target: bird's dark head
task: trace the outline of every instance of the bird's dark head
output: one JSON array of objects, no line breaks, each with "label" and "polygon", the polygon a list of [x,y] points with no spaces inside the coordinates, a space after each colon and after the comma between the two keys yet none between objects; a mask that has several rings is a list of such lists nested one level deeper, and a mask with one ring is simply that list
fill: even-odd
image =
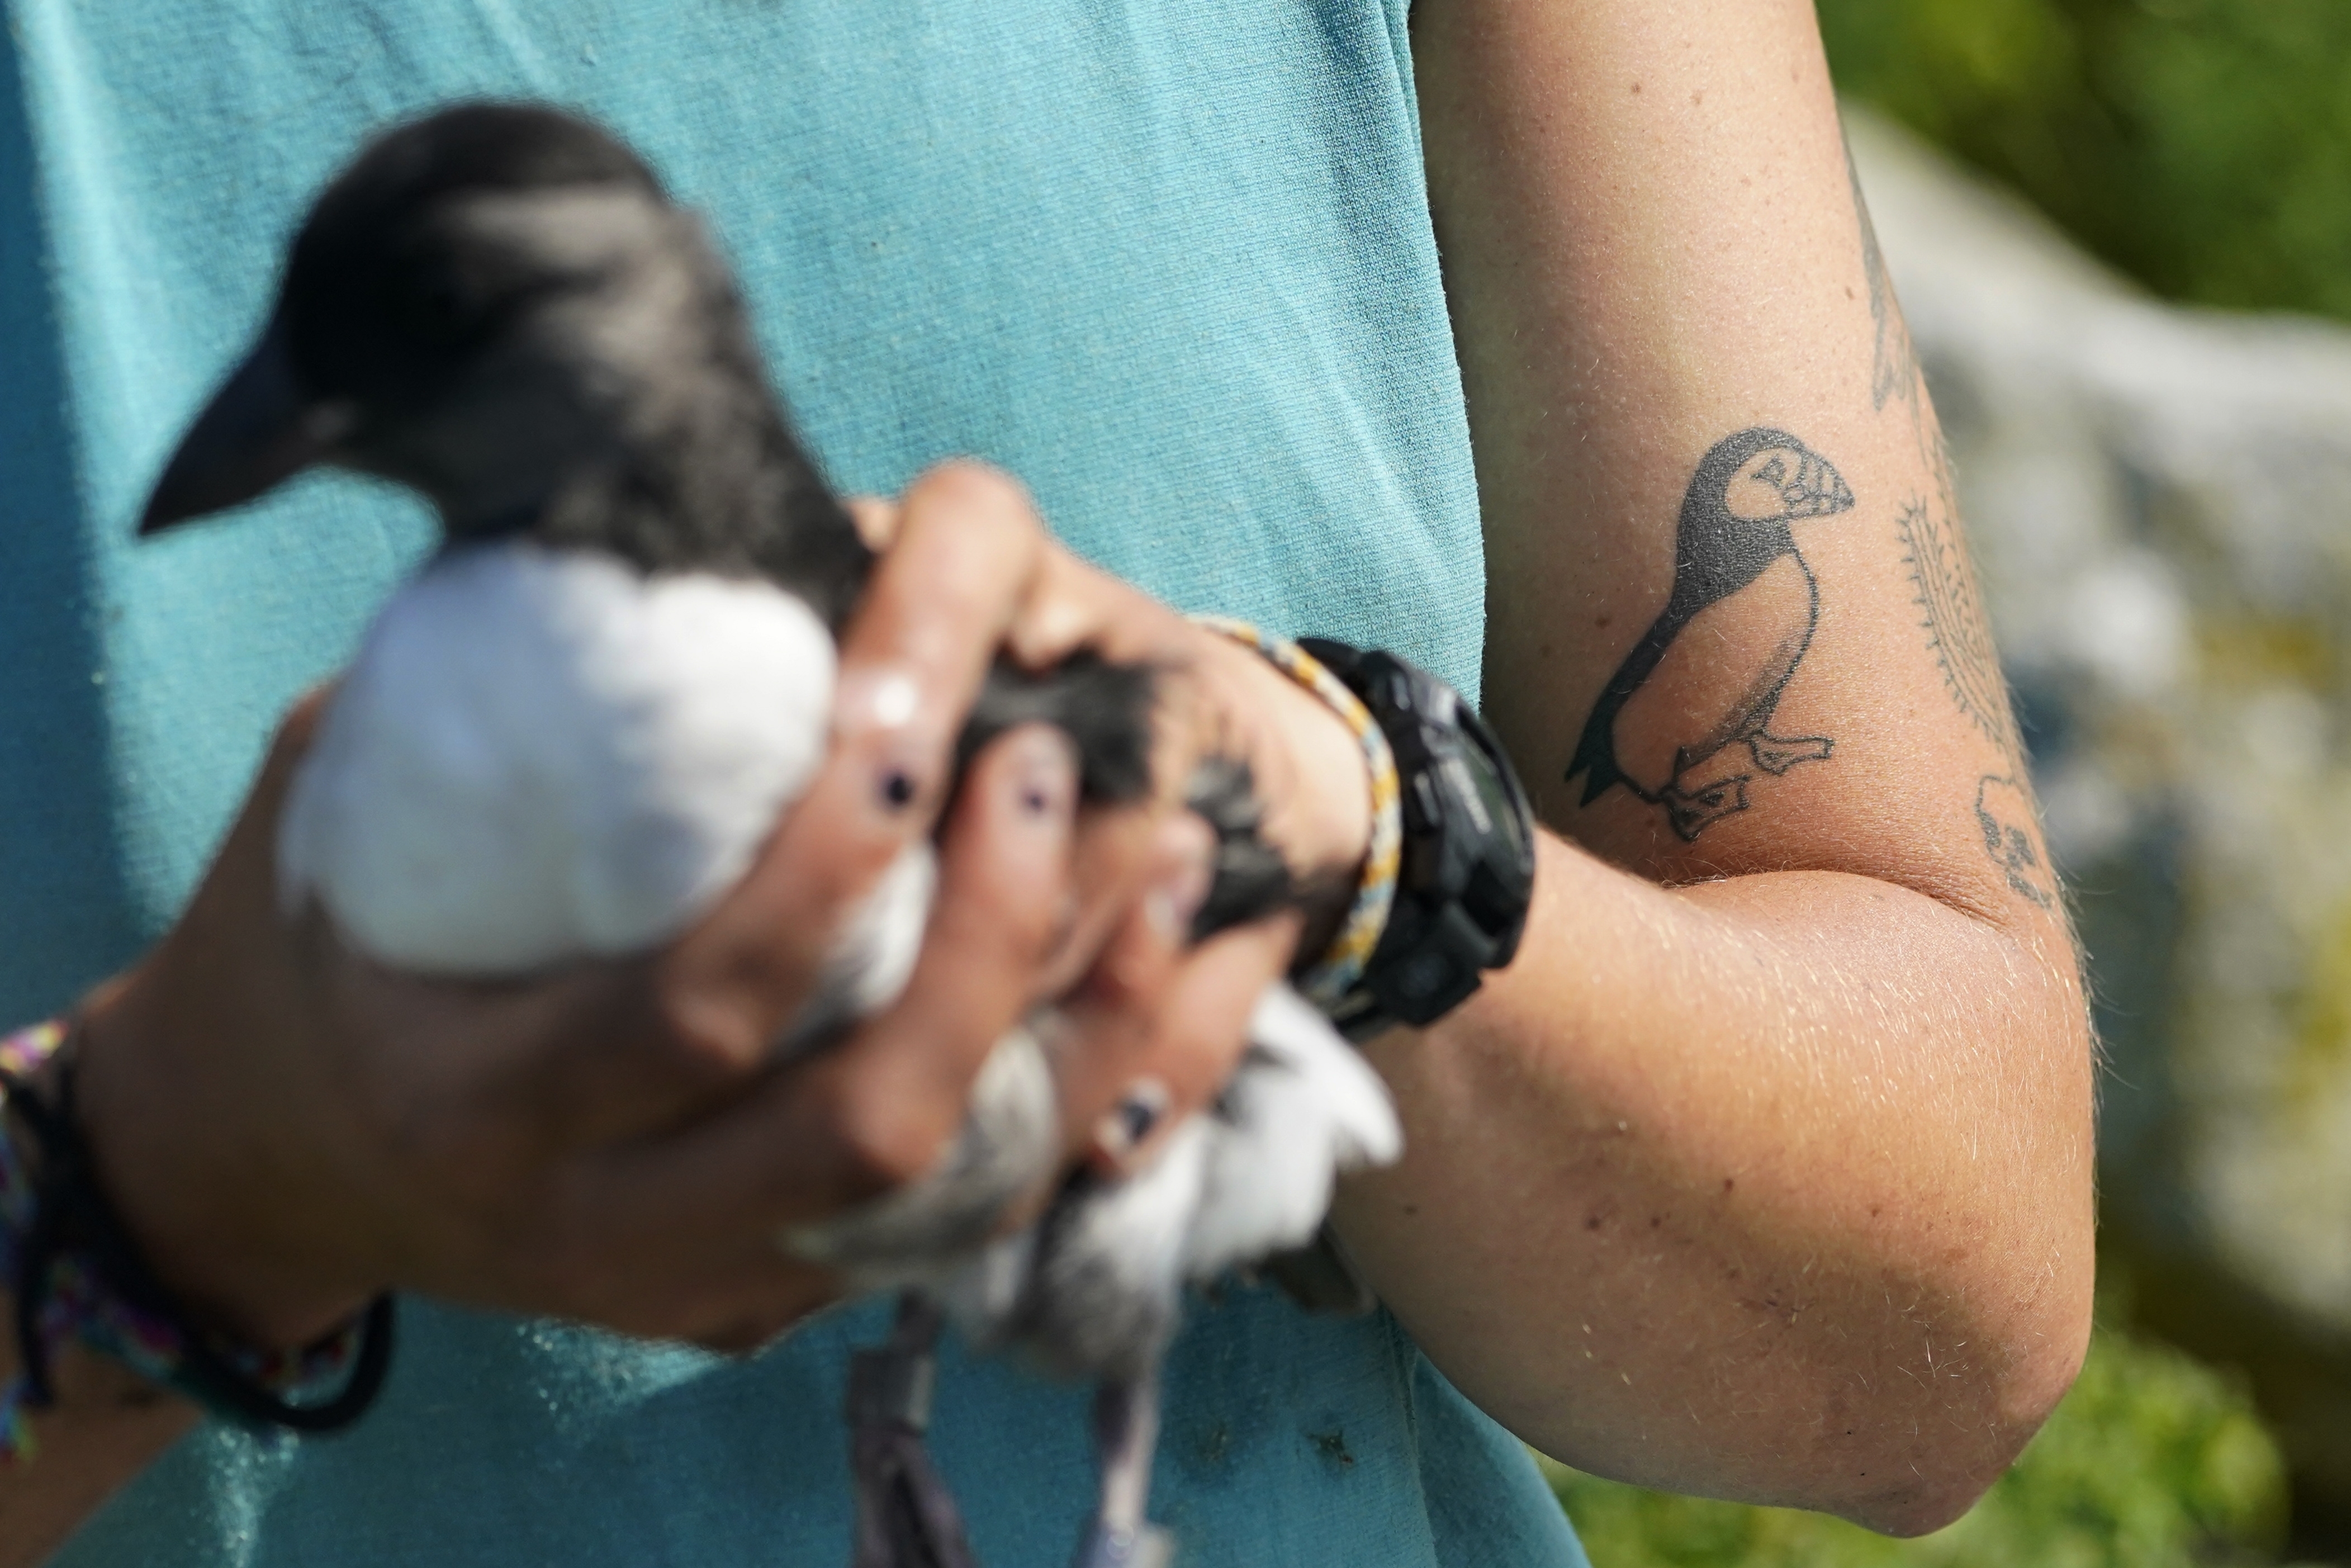
[{"label": "bird's dark head", "polygon": [[1854,495],[1835,467],[1792,435],[1770,428],[1754,428],[1722,440],[1708,455],[1691,488],[1692,497],[1718,500],[1722,512],[1740,522],[1778,524],[1847,511],[1854,504]]},{"label": "bird's dark head", "polygon": [[1769,427],[1752,427],[1719,440],[1702,458],[1686,492],[1678,524],[1674,602],[1685,615],[1742,589],[1777,559],[1797,549],[1791,523],[1847,511],[1855,504],[1853,493],[1833,465],[1792,434]]},{"label": "bird's dark head", "polygon": [[[371,473],[416,487],[436,504],[453,536],[528,527],[579,487],[645,486],[640,462],[693,423],[758,423],[770,406],[732,281],[692,214],[673,204],[644,162],[601,127],[545,106],[475,103],[444,110],[380,136],[319,198],[293,245],[277,307],[257,347],[203,413],[157,484],[142,533],[241,503],[318,463]],[[733,446],[762,446],[737,431]]]}]

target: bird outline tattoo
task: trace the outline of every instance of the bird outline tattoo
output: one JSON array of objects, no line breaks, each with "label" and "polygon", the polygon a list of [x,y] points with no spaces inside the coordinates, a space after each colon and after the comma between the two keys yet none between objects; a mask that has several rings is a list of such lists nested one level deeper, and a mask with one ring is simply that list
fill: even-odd
[{"label": "bird outline tattoo", "polygon": [[1747,809],[1754,768],[1777,777],[1805,762],[1827,760],[1834,748],[1832,737],[1775,735],[1770,727],[1787,686],[1810,645],[1820,617],[1818,583],[1797,547],[1792,524],[1851,510],[1855,497],[1834,466],[1791,434],[1756,426],[1719,440],[1701,460],[1685,494],[1677,525],[1675,577],[1667,602],[1608,681],[1587,720],[1564,779],[1585,778],[1581,804],[1589,805],[1615,785],[1664,811],[1677,836],[1691,842],[1711,823]]}]

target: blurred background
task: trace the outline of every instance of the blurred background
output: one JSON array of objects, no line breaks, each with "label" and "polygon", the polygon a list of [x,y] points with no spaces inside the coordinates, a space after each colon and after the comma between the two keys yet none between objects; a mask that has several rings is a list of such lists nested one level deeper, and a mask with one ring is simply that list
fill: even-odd
[{"label": "blurred background", "polygon": [[1819,0],[1862,182],[1955,455],[1961,495],[2057,856],[2074,892],[2107,1061],[2101,1122],[2102,1321],[2082,1382],[2015,1469],[1967,1520],[1923,1542],[1892,1542],[1815,1516],[1666,1498],[1554,1469],[1553,1479],[1603,1568],[2351,1563],[2351,0]]}]

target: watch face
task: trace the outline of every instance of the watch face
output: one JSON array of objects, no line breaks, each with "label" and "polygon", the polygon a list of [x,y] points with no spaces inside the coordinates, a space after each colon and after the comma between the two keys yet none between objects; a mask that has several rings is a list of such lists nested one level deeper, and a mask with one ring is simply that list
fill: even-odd
[{"label": "watch face", "polygon": [[[1473,786],[1476,808],[1489,824],[1499,825],[1515,851],[1522,852],[1528,846],[1519,808],[1511,798],[1492,762],[1475,747],[1464,747],[1460,761],[1467,765],[1462,768]],[[1493,831],[1493,826],[1480,824],[1486,833]]]},{"label": "watch face", "polygon": [[[1457,751],[1474,787],[1477,813],[1498,824],[1521,866],[1532,866],[1531,810],[1520,790],[1500,743],[1475,709],[1465,704],[1458,709],[1458,727],[1462,743]],[[1490,835],[1492,830],[1480,823],[1481,831]]]}]

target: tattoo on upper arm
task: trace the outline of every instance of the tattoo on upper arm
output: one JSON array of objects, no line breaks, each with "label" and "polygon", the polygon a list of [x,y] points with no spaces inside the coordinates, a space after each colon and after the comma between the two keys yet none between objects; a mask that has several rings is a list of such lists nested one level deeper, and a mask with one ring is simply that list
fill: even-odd
[{"label": "tattoo on upper arm", "polygon": [[1977,577],[1957,529],[1948,462],[1937,454],[1938,495],[1915,497],[1901,509],[1896,525],[1924,632],[1937,659],[1950,699],[1982,736],[2012,759],[2020,753],[2004,679],[1989,628]]},{"label": "tattoo on upper arm", "polygon": [[2006,770],[1979,777],[1973,805],[1985,852],[2012,894],[2048,912],[2058,908],[2057,880],[2044,849],[2004,677],[1991,632],[1978,577],[1960,534],[1950,462],[1938,431],[1922,409],[1919,423],[1921,456],[1935,479],[1934,494],[1914,496],[1897,514],[1896,528],[1926,637],[1954,706],[2006,758]]},{"label": "tattoo on upper arm", "polygon": [[2020,755],[2004,681],[1984,611],[1979,582],[1957,528],[1958,511],[1949,454],[1924,396],[1924,375],[1894,291],[1847,141],[1846,157],[1875,332],[1872,385],[1873,406],[1881,413],[1895,397],[1908,404],[1919,458],[1933,478],[1936,494],[1913,497],[1902,509],[1896,524],[1925,628],[1953,702],[1980,733],[2013,759]]},{"label": "tattoo on upper arm", "polygon": [[1882,412],[1890,400],[1899,397],[1916,405],[1920,377],[1915,350],[1896,298],[1848,144],[1846,154],[1853,200],[1858,224],[1875,337],[1872,381],[1873,407]]},{"label": "tattoo on upper arm", "polygon": [[2015,777],[1986,774],[1979,780],[1974,809],[1987,853],[2004,873],[2010,890],[2045,910],[2055,908],[2054,879],[2039,847],[2035,812],[2029,795]]},{"label": "tattoo on upper arm", "polygon": [[1676,570],[1667,602],[1610,679],[1587,719],[1565,778],[1586,777],[1581,802],[1587,805],[1615,785],[1664,811],[1674,831],[1687,842],[1721,818],[1750,809],[1754,769],[1778,777],[1802,762],[1828,760],[1834,742],[1825,735],[1781,736],[1770,727],[1782,695],[1809,647],[1819,619],[1819,586],[1799,549],[1792,525],[1851,510],[1855,496],[1831,463],[1785,432],[1758,426],[1722,439],[1700,461],[1682,504],[1676,542]]}]

